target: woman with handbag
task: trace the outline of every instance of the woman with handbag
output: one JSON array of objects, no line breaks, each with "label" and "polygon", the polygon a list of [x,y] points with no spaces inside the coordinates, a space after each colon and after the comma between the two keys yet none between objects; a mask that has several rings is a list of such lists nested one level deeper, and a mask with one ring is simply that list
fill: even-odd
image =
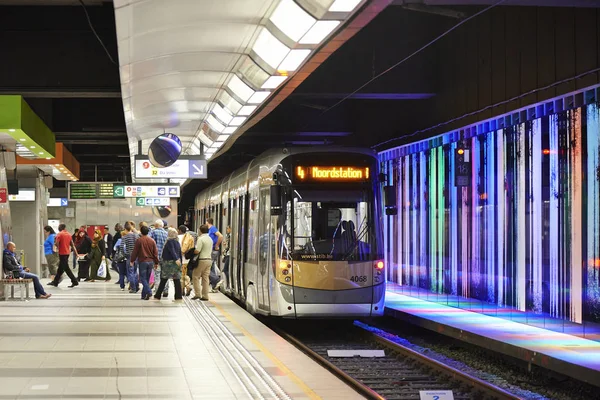
[{"label": "woman with handbag", "polygon": [[178,238],[178,232],[173,228],[169,228],[168,233],[167,240],[163,249],[162,257],[161,276],[161,280],[157,290],[154,296],[154,300],[160,300],[162,296],[162,293],[169,279],[173,279],[173,282],[175,290],[175,301],[183,301],[181,284],[182,268],[181,257],[182,259],[181,247]]},{"label": "woman with handbag", "polygon": [[89,271],[90,263],[89,259],[87,255],[91,251],[91,247],[92,243],[85,230],[84,229],[80,229],[77,234],[74,244],[76,251],[79,266],[78,271],[78,280],[84,279],[86,281],[90,281],[89,275]]},{"label": "woman with handbag", "polygon": [[90,277],[91,282],[98,280],[110,281],[111,278],[110,273],[105,260],[106,249],[106,245],[100,230],[95,230],[90,252],[87,257],[90,261],[90,268],[91,272]]}]

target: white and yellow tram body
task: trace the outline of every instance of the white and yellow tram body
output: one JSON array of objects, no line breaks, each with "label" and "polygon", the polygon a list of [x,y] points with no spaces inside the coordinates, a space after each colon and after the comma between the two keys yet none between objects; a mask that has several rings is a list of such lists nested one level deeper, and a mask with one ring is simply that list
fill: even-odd
[{"label": "white and yellow tram body", "polygon": [[[220,232],[225,233],[227,225],[231,227],[231,236],[228,279],[232,290],[230,294],[244,303],[249,311],[260,314],[290,318],[347,317],[380,316],[384,309],[385,283],[385,266],[383,262],[382,222],[377,177],[378,163],[375,154],[368,150],[343,148],[301,149],[290,148],[269,150],[245,166],[198,194],[195,203],[195,229],[211,216]],[[274,215],[271,193],[273,185],[281,187],[279,215]]]}]

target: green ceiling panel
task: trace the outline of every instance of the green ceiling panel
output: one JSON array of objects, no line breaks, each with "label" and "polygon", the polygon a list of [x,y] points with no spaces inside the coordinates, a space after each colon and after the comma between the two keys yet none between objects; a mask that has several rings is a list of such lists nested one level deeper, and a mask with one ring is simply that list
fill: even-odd
[{"label": "green ceiling panel", "polygon": [[0,98],[0,133],[6,133],[14,138],[17,143],[31,151],[35,158],[50,158],[55,156],[55,135],[37,115],[33,111],[21,96],[17,95],[2,95]]}]

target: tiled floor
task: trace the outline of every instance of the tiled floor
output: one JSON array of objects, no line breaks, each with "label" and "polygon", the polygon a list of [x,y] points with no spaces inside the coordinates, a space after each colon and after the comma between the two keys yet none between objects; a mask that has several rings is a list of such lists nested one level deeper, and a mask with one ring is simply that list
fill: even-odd
[{"label": "tiled floor", "polygon": [[[213,293],[208,303],[173,303],[171,299],[141,301],[138,294],[122,293],[114,283],[82,283],[76,289],[68,289],[66,284],[47,290],[54,295],[49,300],[12,301],[0,302],[0,399],[31,399],[40,400],[63,399],[226,399],[275,398],[253,394],[241,375],[252,376],[252,369],[261,370],[272,377],[273,386],[283,390],[278,398],[347,400],[361,398],[358,394],[292,346],[223,295]],[[238,358],[239,368],[232,367],[232,358],[225,355],[246,353],[246,359]],[[252,358],[259,367],[252,367]],[[228,337],[232,341],[224,345]],[[214,330],[221,325],[222,331]]]},{"label": "tiled floor", "polygon": [[435,327],[437,331],[452,336],[456,335],[467,341],[471,338],[479,338],[478,343],[514,356],[526,357],[534,363],[594,384],[600,383],[600,343],[579,337],[483,314],[473,312],[388,291],[386,295],[386,309],[398,311],[413,322],[430,327]]}]

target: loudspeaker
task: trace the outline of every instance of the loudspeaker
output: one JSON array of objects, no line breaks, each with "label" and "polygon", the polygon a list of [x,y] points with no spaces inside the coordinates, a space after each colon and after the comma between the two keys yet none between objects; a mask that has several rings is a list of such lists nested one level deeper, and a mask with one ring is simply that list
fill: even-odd
[{"label": "loudspeaker", "polygon": [[53,177],[51,176],[44,176],[44,186],[48,189],[54,188],[53,187]]}]

